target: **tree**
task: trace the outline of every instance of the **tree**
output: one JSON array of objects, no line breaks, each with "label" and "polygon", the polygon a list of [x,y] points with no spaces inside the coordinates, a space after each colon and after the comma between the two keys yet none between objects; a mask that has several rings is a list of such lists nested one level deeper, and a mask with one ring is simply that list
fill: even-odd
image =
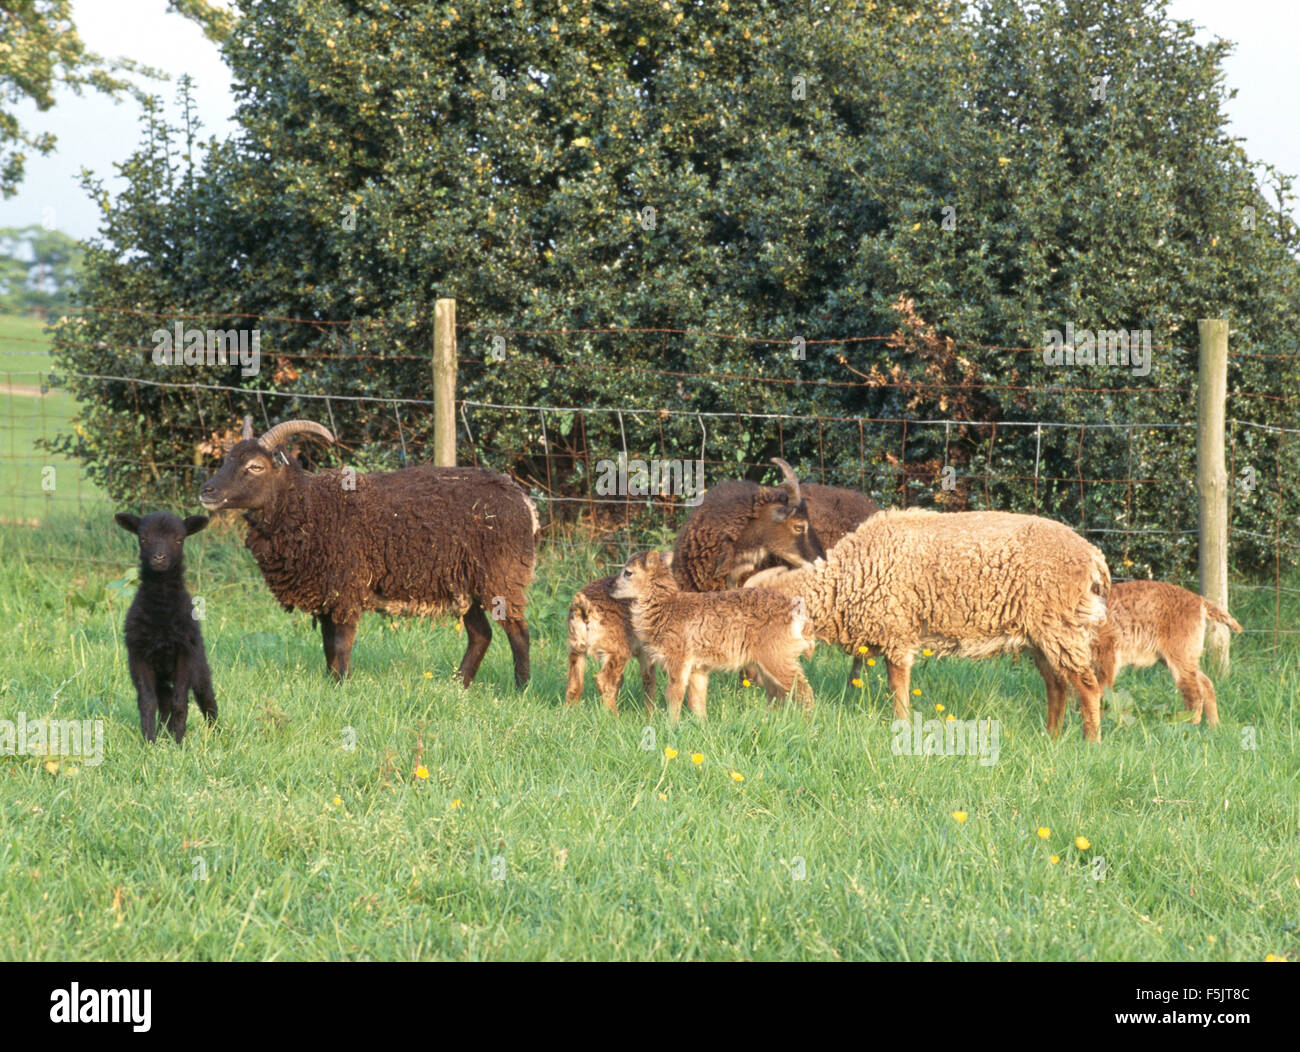
[{"label": "tree", "polygon": [[0,229],[0,303],[15,307],[61,307],[70,305],[84,253],[79,241],[61,232],[34,226]]},{"label": "tree", "polygon": [[[3,0],[0,4],[0,91],[8,105],[19,99],[31,100],[42,113],[54,107],[56,90],[67,87],[79,95],[88,87],[117,98],[129,93],[141,97],[133,83],[117,74],[132,72],[155,78],[161,75],[146,66],[124,59],[108,60],[86,49],[71,18],[71,0]],[[0,196],[12,197],[23,178],[28,149],[46,155],[56,147],[55,135],[24,130],[13,111],[0,107]]]},{"label": "tree", "polygon": [[[1183,473],[1192,435],[1146,442],[1141,425],[1166,421],[1171,390],[1188,387],[1197,317],[1228,312],[1241,344],[1276,348],[1300,333],[1295,294],[1297,231],[1286,215],[1291,183],[1275,173],[1277,204],[1258,193],[1248,159],[1224,131],[1221,41],[1204,47],[1151,0],[1080,0],[802,4],[512,0],[409,3],[271,1],[243,6],[223,46],[238,86],[240,134],[194,153],[192,133],[149,124],[147,146],[128,164],[131,191],[106,205],[105,236],[88,254],[86,297],[96,307],[260,318],[264,354],[281,365],[251,380],[205,368],[170,370],[167,380],[243,387],[245,396],[87,382],[84,455],[100,470],[143,442],[152,464],[189,463],[249,407],[327,410],[376,459],[428,439],[429,421],[374,402],[291,403],[266,391],[427,398],[433,299],[455,295],[461,306],[461,395],[479,402],[802,415],[803,424],[720,416],[708,422],[708,455],[735,465],[715,473],[755,471],[775,452],[824,467],[829,480],[868,487],[890,504],[935,499],[940,467],[990,466],[995,477],[977,491],[964,480],[947,500],[1045,511],[1074,524],[1117,511],[1128,523],[1195,516]],[[586,493],[591,459],[621,452],[679,459],[700,449],[700,421],[677,415],[551,414],[503,413],[485,450],[496,466],[562,493]],[[1036,347],[1063,326],[1150,331],[1157,349],[1149,372],[1050,368],[1041,354],[980,349]],[[94,345],[120,348],[119,375],[151,376],[140,319],[98,311],[59,332],[69,369]],[[1169,568],[1188,555],[1181,539],[1144,537],[1121,551],[1136,566]],[[1232,380],[1272,398],[1296,394],[1296,376],[1239,361]],[[1133,424],[1093,435],[990,428],[990,420]],[[544,333],[613,327],[749,334],[751,339]],[[1138,490],[1075,480],[1114,476],[1118,456],[1151,481]],[[118,494],[156,492],[164,470],[118,475]],[[1294,513],[1300,496],[1268,493],[1250,514]],[[138,421],[154,413],[181,429],[142,435]],[[955,421],[911,433],[882,419]],[[203,434],[180,424],[202,416]]]}]

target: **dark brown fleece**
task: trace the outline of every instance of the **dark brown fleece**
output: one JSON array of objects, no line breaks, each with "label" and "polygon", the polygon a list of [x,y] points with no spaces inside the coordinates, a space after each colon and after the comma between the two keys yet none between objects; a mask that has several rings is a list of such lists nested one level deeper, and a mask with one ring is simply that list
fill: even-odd
[{"label": "dark brown fleece", "polygon": [[354,623],[365,609],[425,615],[451,608],[462,614],[475,600],[491,615],[499,608],[506,619],[521,618],[535,562],[533,519],[521,489],[508,477],[480,469],[419,466],[388,473],[356,474],[354,489],[346,488],[341,470],[308,474],[291,460],[291,479],[274,506],[245,514],[250,528],[246,540],[271,591],[285,608],[332,616],[336,621]]}]

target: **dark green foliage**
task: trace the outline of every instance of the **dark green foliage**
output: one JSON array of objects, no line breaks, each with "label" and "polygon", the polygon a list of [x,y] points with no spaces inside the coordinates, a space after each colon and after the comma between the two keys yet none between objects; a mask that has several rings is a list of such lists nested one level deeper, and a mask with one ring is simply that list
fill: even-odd
[{"label": "dark green foliage", "polygon": [[[1297,344],[1296,229],[1287,216],[1291,181],[1269,170],[1278,201],[1261,197],[1247,156],[1225,133],[1222,42],[1203,47],[1150,0],[809,5],[773,0],[730,5],[459,0],[455,3],[272,3],[243,4],[224,48],[241,96],[239,136],[201,149],[148,116],[149,141],[125,167],[129,190],[105,204],[104,237],[87,253],[86,316],[56,334],[63,369],[267,391],[428,399],[434,299],[458,299],[460,397],[473,402],[660,411],[646,416],[467,409],[460,452],[560,495],[589,495],[592,464],[627,449],[632,457],[698,458],[704,426],[708,482],[759,471],[777,453],[824,481],[866,488],[883,504],[925,501],[1037,511],[1092,530],[1120,573],[1184,576],[1195,553],[1194,430],[1153,426],[1193,420],[1197,317],[1229,316],[1234,351],[1285,353]],[[85,403],[74,448],[118,500],[153,498],[172,485],[189,500],[240,415],[319,417],[373,464],[432,449],[429,408],[72,380]],[[263,371],[247,381],[234,369],[152,366],[149,334],[180,308],[219,328],[231,311],[262,330]],[[1276,433],[1234,430],[1233,465],[1254,464],[1261,484],[1234,508],[1234,527],[1267,536],[1300,513],[1300,487]],[[1149,330],[1155,347],[1151,371],[1044,365],[1045,332],[1074,328]],[[1291,359],[1233,358],[1229,418],[1294,426],[1298,376]],[[1234,534],[1237,568],[1272,567],[1273,544]],[[693,329],[693,334],[534,333],[606,328]],[[1062,422],[1066,428],[993,427],[991,421]],[[939,489],[943,465],[956,468],[956,490]],[[285,319],[350,320],[351,326],[278,322]],[[749,413],[796,414],[805,420],[746,419]]]}]

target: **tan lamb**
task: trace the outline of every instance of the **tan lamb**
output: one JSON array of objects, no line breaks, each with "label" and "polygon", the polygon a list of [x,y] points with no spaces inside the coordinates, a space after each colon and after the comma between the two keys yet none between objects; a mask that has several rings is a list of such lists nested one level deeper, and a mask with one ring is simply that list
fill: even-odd
[{"label": "tan lamb", "polygon": [[615,599],[609,592],[619,575],[610,575],[586,586],[575,595],[569,610],[568,631],[569,666],[566,699],[571,706],[579,702],[583,690],[586,664],[588,657],[602,662],[595,679],[604,704],[611,713],[618,713],[617,700],[626,665],[633,656],[639,660],[645,707],[648,714],[653,712],[656,684],[654,663],[632,631],[628,600]]},{"label": "tan lamb", "polygon": [[1153,581],[1131,581],[1114,584],[1107,600],[1107,618],[1093,645],[1093,664],[1102,689],[1111,689],[1118,674],[1126,666],[1147,667],[1159,660],[1166,665],[1183,697],[1185,710],[1192,712],[1192,724],[1199,724],[1203,714],[1211,727],[1219,722],[1214,684],[1200,669],[1207,619],[1224,624],[1234,632],[1242,632],[1242,626],[1222,607],[1196,594],[1175,585]]},{"label": "tan lamb", "polygon": [[706,716],[706,698],[709,673],[721,670],[736,671],[746,666],[754,666],[771,700],[792,695],[807,710],[813,706],[813,694],[797,659],[814,651],[813,627],[800,601],[763,589],[735,589],[708,593],[682,591],[671,570],[672,554],[653,551],[632,556],[609,592],[615,598],[631,600],[632,629],[647,654],[668,671],[667,701],[670,718],[678,719],[684,695],[690,711],[703,721]]},{"label": "tan lamb", "polygon": [[830,550],[823,565],[813,568],[765,570],[746,581],[747,586],[775,589],[788,596],[804,598],[820,639],[856,653],[860,646],[885,655],[896,718],[907,718],[910,706],[910,670],[917,653],[927,647],[937,654],[979,658],[1030,650],[1048,689],[1048,732],[1059,735],[1070,688],[1078,695],[1085,739],[1096,742],[1100,736],[1100,688],[1091,661],[1092,639],[1105,615],[1110,576],[1103,554],[1070,528],[1042,517],[991,511],[943,513],[912,509],[883,511],[869,518]]}]

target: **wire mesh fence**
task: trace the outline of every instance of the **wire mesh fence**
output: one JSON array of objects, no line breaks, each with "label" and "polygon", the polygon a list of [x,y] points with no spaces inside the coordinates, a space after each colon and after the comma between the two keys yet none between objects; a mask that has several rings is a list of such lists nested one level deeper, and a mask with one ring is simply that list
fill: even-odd
[{"label": "wire mesh fence", "polygon": [[[634,547],[667,543],[706,487],[734,478],[777,479],[770,457],[789,458],[802,478],[868,492],[883,506],[990,507],[1060,517],[1104,550],[1117,580],[1141,569],[1154,542],[1193,559],[1198,536],[1194,457],[1188,458],[1197,422],[1192,386],[922,383],[877,376],[843,352],[885,342],[885,336],[806,341],[839,350],[839,375],[779,376],[756,358],[754,370],[697,372],[625,362],[607,349],[621,340],[746,340],[758,348],[783,346],[790,341],[683,329],[485,329],[461,324],[462,371],[491,370],[493,340],[548,345],[550,358],[627,377],[669,378],[678,396],[663,404],[582,405],[457,398],[456,441],[459,463],[510,471],[539,503],[546,545],[576,549],[598,546],[610,564]],[[0,525],[35,529],[74,519],[90,531],[112,529],[108,496],[79,460],[51,449],[54,436],[76,434],[74,390],[135,406],[133,426],[144,436],[160,417],[168,420],[170,459],[147,452],[96,463],[100,479],[131,475],[194,498],[248,413],[262,429],[279,419],[305,415],[328,425],[341,440],[333,450],[303,449],[321,465],[349,463],[366,470],[431,461],[433,398],[387,395],[366,373],[394,362],[425,368],[430,356],[396,337],[400,323],[268,317],[258,323],[309,329],[314,350],[269,352],[274,368],[256,386],[171,379],[148,361],[155,347],[147,343],[105,345],[103,373],[52,369],[47,337],[38,328],[4,335],[0,391],[4,407],[0,452]],[[1285,609],[1300,593],[1289,570],[1300,556],[1298,528],[1276,501],[1272,515],[1244,514],[1261,490],[1300,492],[1296,455],[1300,440],[1292,398],[1229,390],[1227,441],[1232,545],[1250,552],[1254,573],[1233,575],[1233,590],[1273,593],[1272,625],[1252,624],[1247,631],[1296,635]],[[764,411],[753,406],[766,386],[993,391],[1015,398],[1020,418],[974,420],[926,415]],[[1106,402],[1105,420],[1034,419],[1035,397],[1065,391]],[[357,444],[335,417],[361,407],[383,437]],[[198,311],[140,312],[144,325],[214,318]],[[974,355],[1041,352],[1042,347],[966,347]],[[1241,351],[1237,357],[1291,363],[1297,355]],[[735,411],[717,408],[731,390],[746,392]],[[710,408],[697,408],[693,385],[708,385]],[[1185,570],[1179,584],[1197,587]],[[82,558],[74,543],[65,558]]]}]

